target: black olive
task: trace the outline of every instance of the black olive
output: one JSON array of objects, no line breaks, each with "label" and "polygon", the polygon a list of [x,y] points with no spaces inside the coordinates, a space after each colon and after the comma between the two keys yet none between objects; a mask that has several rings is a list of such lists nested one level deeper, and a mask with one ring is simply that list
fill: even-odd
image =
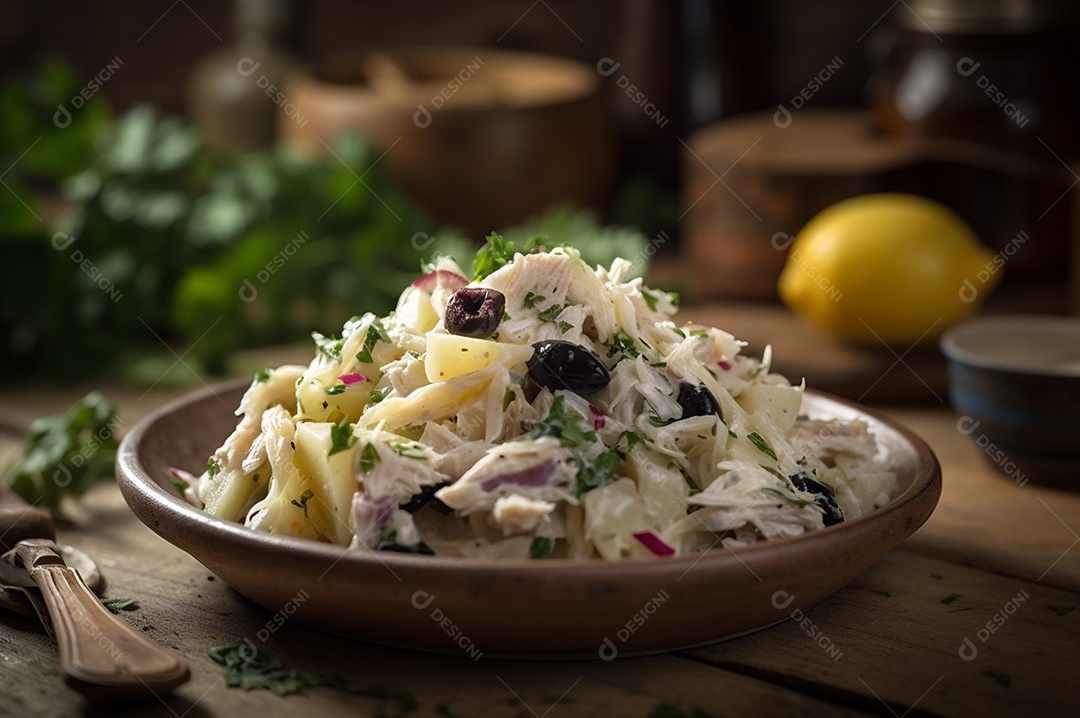
[{"label": "black olive", "polygon": [[533,343],[534,353],[527,363],[530,377],[538,384],[551,390],[564,389],[584,396],[597,392],[610,384],[610,373],[595,354],[583,346],[564,340],[549,340]]},{"label": "black olive", "polygon": [[384,542],[379,544],[375,550],[424,555],[435,555],[435,552],[425,543],[422,541],[414,545],[406,545],[393,542]]},{"label": "black olive", "polygon": [[448,301],[445,314],[445,326],[448,332],[452,334],[476,338],[487,338],[495,332],[503,318],[505,310],[505,296],[497,290],[477,287],[466,287],[455,292]]},{"label": "black olive", "polygon": [[681,381],[677,397],[677,402],[683,410],[682,419],[697,416],[719,415],[723,422],[723,414],[719,403],[709,390],[702,385],[694,385]]},{"label": "black olive", "polygon": [[409,513],[414,513],[426,505],[430,503],[434,509],[445,515],[451,510],[441,501],[435,497],[435,493],[444,487],[449,485],[449,481],[433,485],[427,485],[422,487],[420,492],[411,496],[408,501],[400,505],[401,509]]},{"label": "black olive", "polygon": [[813,503],[823,511],[823,522],[826,527],[844,521],[842,512],[835,498],[835,491],[827,485],[804,474],[797,474],[789,477],[796,489],[814,494],[815,497]]}]

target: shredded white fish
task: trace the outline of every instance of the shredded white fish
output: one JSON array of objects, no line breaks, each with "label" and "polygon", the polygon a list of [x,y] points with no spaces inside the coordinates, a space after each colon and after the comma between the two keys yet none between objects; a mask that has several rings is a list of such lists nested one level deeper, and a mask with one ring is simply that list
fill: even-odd
[{"label": "shredded white fish", "polygon": [[[309,366],[284,366],[258,374],[236,412],[242,418],[189,492],[208,513],[263,531],[336,543],[361,551],[388,550],[462,557],[621,559],[677,555],[798,535],[866,514],[897,494],[896,476],[880,463],[875,437],[864,422],[800,417],[804,388],[771,371],[771,349],[759,359],[741,354],[745,344],[718,328],[674,323],[678,297],[627,279],[631,263],[619,258],[608,268],[590,268],[571,247],[515,254],[504,266],[471,283],[452,259],[442,258],[435,269],[404,290],[395,311],[380,319],[369,313],[346,322],[340,339],[314,334],[317,352]],[[463,288],[503,295],[506,310],[486,337],[462,336],[447,329],[447,302]],[[536,361],[536,343],[571,342],[578,359],[606,378],[606,383],[582,385],[565,369]]]}]

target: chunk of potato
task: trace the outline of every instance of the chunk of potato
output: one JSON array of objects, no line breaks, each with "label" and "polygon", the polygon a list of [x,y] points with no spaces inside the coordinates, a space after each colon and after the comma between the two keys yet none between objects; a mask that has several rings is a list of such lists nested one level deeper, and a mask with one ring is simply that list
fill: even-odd
[{"label": "chunk of potato", "polygon": [[524,364],[532,356],[534,349],[530,346],[509,344],[448,334],[431,333],[427,334],[427,351],[425,361],[425,369],[428,380],[434,383],[448,380],[483,369],[494,364],[502,365],[510,369],[517,368],[520,373],[524,373]]}]

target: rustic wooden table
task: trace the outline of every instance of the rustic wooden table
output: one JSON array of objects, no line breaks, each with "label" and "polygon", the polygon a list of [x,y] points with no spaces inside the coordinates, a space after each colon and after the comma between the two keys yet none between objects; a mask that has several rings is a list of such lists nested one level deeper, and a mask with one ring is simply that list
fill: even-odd
[{"label": "rustic wooden table", "polygon": [[[278,630],[265,632],[270,613],[240,596],[187,555],[157,537],[130,514],[113,482],[99,485],[79,503],[69,506],[60,535],[95,556],[107,574],[110,596],[137,598],[139,608],[120,617],[181,654],[192,666],[192,680],[172,696],[126,707],[94,708],[64,686],[58,674],[56,649],[36,620],[0,615],[0,715],[65,716],[82,714],[175,716],[394,715],[398,701],[351,695],[325,687],[286,697],[226,687],[222,668],[208,657],[207,648],[267,632],[265,646],[289,666],[350,676],[355,682],[393,686],[416,698],[416,715],[471,716],[521,716],[890,715],[1079,715],[1080,693],[1073,688],[1080,658],[1080,564],[1080,493],[1021,483],[997,471],[981,448],[957,429],[957,418],[943,403],[929,407],[886,410],[930,442],[944,469],[944,490],[935,514],[920,531],[849,585],[808,612],[806,618],[712,646],[654,657],[582,662],[512,662],[440,657],[371,645],[288,622]],[[19,429],[35,416],[64,409],[90,386],[16,386],[1,390],[0,463],[18,447]],[[169,392],[113,388],[104,392],[119,404],[127,426],[172,396]]]}]

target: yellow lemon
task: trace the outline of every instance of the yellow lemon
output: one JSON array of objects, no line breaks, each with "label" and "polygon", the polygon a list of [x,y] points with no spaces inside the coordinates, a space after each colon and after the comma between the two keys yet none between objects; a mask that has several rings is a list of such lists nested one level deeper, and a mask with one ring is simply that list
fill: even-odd
[{"label": "yellow lemon", "polygon": [[840,339],[861,344],[876,344],[880,341],[905,348],[918,340],[933,339],[948,327],[968,316],[999,282],[1003,262],[981,244],[967,223],[944,205],[922,197],[897,193],[884,193],[856,197],[836,203],[812,218],[799,232],[791,246],[777,287],[785,305],[808,321]]}]

